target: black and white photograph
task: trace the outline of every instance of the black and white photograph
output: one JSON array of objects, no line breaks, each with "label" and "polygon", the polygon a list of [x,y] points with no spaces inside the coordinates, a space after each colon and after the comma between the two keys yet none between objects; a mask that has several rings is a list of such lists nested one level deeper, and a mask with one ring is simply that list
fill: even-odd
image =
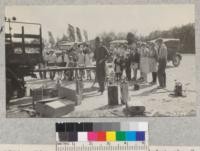
[{"label": "black and white photograph", "polygon": [[0,34],[5,34],[6,90],[6,117],[11,118],[21,118],[62,117],[66,118],[73,117],[81,118],[102,117],[175,117],[196,116],[196,109],[197,105],[196,101],[195,44],[195,6],[192,4],[147,4],[143,5],[40,5],[31,6],[19,5],[6,6],[5,13],[5,23]]}]

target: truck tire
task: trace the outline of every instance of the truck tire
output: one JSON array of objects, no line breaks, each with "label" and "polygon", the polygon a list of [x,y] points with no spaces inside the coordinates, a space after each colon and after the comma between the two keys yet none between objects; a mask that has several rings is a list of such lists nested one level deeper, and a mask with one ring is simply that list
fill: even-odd
[{"label": "truck tire", "polygon": [[11,79],[7,78],[6,81],[6,106],[8,109],[10,101],[13,95],[13,92]]},{"label": "truck tire", "polygon": [[181,59],[180,56],[177,55],[173,57],[172,62],[175,67],[178,67],[180,64]]}]

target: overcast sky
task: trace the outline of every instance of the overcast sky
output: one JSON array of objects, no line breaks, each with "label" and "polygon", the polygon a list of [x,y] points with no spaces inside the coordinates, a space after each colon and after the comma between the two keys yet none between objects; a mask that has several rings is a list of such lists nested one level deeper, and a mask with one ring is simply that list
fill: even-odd
[{"label": "overcast sky", "polygon": [[195,19],[194,10],[194,5],[177,4],[175,5],[114,5],[92,5],[56,6],[10,6],[6,7],[6,17],[10,17],[15,16],[18,21],[37,22],[42,24],[43,35],[44,39],[48,37],[47,31],[52,31],[55,38],[59,36],[60,38],[64,33],[67,34],[67,25],[69,24],[80,27],[80,29],[86,29],[88,32],[89,39],[93,39],[98,34],[105,31],[122,32],[137,31],[137,33],[142,35],[146,35],[155,30],[166,30],[171,28],[175,26],[180,26],[189,23],[193,23]]}]

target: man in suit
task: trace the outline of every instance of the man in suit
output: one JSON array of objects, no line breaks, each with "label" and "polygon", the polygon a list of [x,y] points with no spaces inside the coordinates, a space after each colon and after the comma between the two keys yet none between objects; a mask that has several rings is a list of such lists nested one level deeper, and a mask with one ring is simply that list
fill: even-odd
[{"label": "man in suit", "polygon": [[106,66],[105,68],[106,64],[105,63],[107,59],[109,54],[107,48],[104,46],[103,46],[99,37],[98,36],[95,40],[95,47],[94,58],[96,61],[96,77],[97,81],[99,84],[99,93],[100,91],[102,95],[105,89],[105,85],[106,71]]},{"label": "man in suit", "polygon": [[162,88],[161,89],[166,87],[166,71],[165,73],[167,62],[167,48],[162,39],[158,39],[156,42],[158,46],[158,73],[157,71],[158,76],[159,86],[158,88]]}]

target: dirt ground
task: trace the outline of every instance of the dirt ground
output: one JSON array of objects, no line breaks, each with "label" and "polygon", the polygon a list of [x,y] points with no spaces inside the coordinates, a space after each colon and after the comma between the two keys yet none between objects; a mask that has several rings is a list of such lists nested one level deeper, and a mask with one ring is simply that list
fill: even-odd
[{"label": "dirt ground", "polygon": [[[130,101],[128,102],[129,106],[145,106],[145,112],[143,116],[195,116],[196,112],[196,102],[195,71],[195,55],[183,55],[181,63],[179,67],[175,67],[170,63],[168,63],[167,72],[166,70],[167,78],[167,85],[166,89],[157,89],[158,85],[142,84],[140,90],[136,91],[133,88],[133,82],[129,82],[129,91]],[[85,90],[83,99],[81,105],[76,106],[74,111],[62,117],[125,117],[130,116],[127,112],[125,105],[121,104],[119,99],[119,105],[113,106],[108,106],[108,97],[107,88],[103,95],[97,92],[98,88],[97,82],[94,87],[91,87],[94,81],[84,81],[84,88]],[[22,99],[12,100],[11,106],[7,111],[7,117],[29,117],[30,115],[25,111],[19,111],[18,105],[23,102],[30,102],[32,101],[30,97],[26,97],[26,99]],[[42,80],[28,79],[27,82],[27,89],[41,87],[44,83],[50,87],[55,85],[55,81],[47,80]],[[175,81],[176,80],[182,83],[185,97],[175,97],[172,95],[174,87]],[[62,85],[68,85],[74,86],[75,84],[67,81],[63,81]],[[148,76],[148,81],[151,82],[151,73]]]}]

